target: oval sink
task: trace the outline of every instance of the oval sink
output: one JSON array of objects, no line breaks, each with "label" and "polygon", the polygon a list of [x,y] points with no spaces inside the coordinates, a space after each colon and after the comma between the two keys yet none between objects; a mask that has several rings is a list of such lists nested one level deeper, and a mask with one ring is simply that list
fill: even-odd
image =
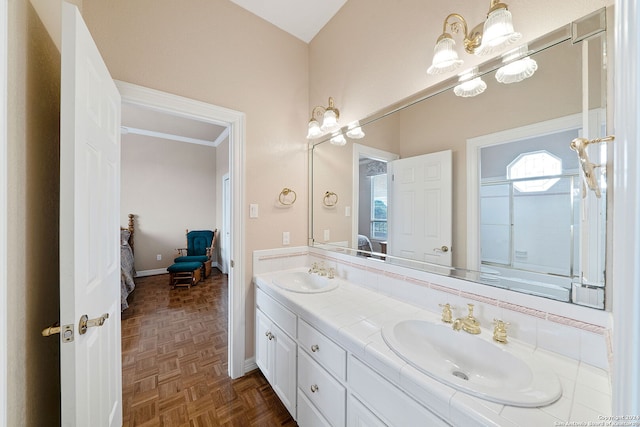
[{"label": "oval sink", "polygon": [[456,332],[451,327],[420,320],[407,320],[382,328],[382,335],[388,346],[405,361],[427,375],[454,388],[478,397],[501,404],[524,407],[537,407],[551,404],[562,395],[562,388],[556,374],[528,355],[516,355],[508,348],[509,344],[498,344],[464,332]]},{"label": "oval sink", "polygon": [[338,279],[330,279],[325,276],[320,276],[316,274],[311,274],[305,271],[292,271],[290,272],[282,273],[273,278],[273,283],[277,286],[288,291],[302,293],[318,293],[330,291],[338,287]]}]

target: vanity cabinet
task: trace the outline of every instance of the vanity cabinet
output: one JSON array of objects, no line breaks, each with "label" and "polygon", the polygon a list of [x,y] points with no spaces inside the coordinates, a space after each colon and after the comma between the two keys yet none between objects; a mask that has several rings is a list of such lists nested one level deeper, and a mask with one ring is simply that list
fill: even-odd
[{"label": "vanity cabinet", "polygon": [[324,416],[331,426],[342,427],[345,425],[346,412],[346,396],[345,387],[328,373],[322,366],[317,363],[304,351],[299,351],[298,380],[298,387],[305,395],[308,399]]},{"label": "vanity cabinet", "polygon": [[301,427],[388,426],[413,425],[445,426],[449,425],[395,385],[391,383],[302,318],[296,315],[258,288],[256,294],[256,362],[280,399]]},{"label": "vanity cabinet", "polygon": [[[296,418],[296,386],[297,348],[295,340],[289,335],[272,318],[269,314],[276,318],[287,319],[294,315],[269,297],[262,295],[256,313],[256,363],[263,373],[282,402],[294,418]],[[293,332],[295,337],[295,326]]]},{"label": "vanity cabinet", "polygon": [[348,426],[355,426],[378,427],[386,427],[387,425],[382,421],[368,408],[357,398],[354,395],[350,394],[348,400]]},{"label": "vanity cabinet", "polygon": [[[352,355],[349,359],[348,370],[349,374],[349,385],[352,392],[361,400],[365,407],[374,409],[379,416],[384,420],[384,424],[395,426],[416,425],[416,421],[419,420],[419,425],[426,425],[436,427],[446,427],[450,425],[431,412],[397,387],[385,379],[358,359]],[[362,408],[354,408],[362,414]],[[372,412],[369,416],[374,416]]]}]

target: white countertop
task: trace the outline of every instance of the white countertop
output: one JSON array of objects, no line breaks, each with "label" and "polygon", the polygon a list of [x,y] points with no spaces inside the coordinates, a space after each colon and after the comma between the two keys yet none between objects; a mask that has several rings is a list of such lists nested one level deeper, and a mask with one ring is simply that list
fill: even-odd
[{"label": "white countertop", "polygon": [[[375,369],[380,374],[404,390],[431,410],[453,425],[528,426],[532,427],[562,425],[565,421],[580,422],[599,422],[612,413],[610,379],[606,371],[575,360],[510,339],[508,345],[529,353],[549,366],[559,377],[563,390],[563,396],[553,404],[538,408],[523,408],[498,404],[472,396],[441,383],[414,368],[394,353],[383,340],[381,330],[385,324],[410,319],[416,319],[440,322],[439,315],[340,279],[340,287],[329,292],[309,294],[290,292],[273,285],[271,277],[282,272],[255,275],[256,286]],[[482,335],[491,336],[492,331],[483,325]]]}]

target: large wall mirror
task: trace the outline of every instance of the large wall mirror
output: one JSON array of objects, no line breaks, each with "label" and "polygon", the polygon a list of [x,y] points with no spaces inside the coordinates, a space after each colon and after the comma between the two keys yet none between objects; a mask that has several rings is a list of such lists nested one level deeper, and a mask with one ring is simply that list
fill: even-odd
[{"label": "large wall mirror", "polygon": [[392,263],[600,309],[605,307],[607,175],[607,153],[612,150],[606,142],[591,144],[585,149],[596,175],[597,189],[586,185],[583,164],[569,144],[576,138],[596,139],[606,136],[606,11],[600,10],[519,48],[519,58],[529,57],[538,64],[534,74],[516,83],[499,83],[494,75],[508,60],[504,54],[479,66],[476,74],[487,84],[483,93],[473,97],[457,97],[453,88],[460,83],[457,76],[360,121],[365,136],[338,146],[321,138],[310,143],[311,202],[310,245],[369,258],[371,262]]}]

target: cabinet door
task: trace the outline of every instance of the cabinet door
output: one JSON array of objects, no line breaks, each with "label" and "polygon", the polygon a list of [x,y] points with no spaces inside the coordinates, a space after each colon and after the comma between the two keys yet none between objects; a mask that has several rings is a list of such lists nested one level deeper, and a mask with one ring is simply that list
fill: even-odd
[{"label": "cabinet door", "polygon": [[273,363],[274,361],[272,387],[294,418],[296,417],[296,371],[297,365],[296,361],[297,349],[296,343],[274,324],[273,328],[275,337],[271,342],[274,350]]},{"label": "cabinet door", "polygon": [[332,427],[320,413],[301,390],[298,388],[297,397],[298,401],[297,410],[297,416],[296,420],[298,425],[302,427]]},{"label": "cabinet door", "polygon": [[348,427],[386,427],[386,424],[384,423],[363,404],[356,398],[352,395],[349,394],[347,411],[348,415]]},{"label": "cabinet door", "polygon": [[271,330],[271,322],[260,310],[256,310],[256,363],[268,381],[271,383],[273,376],[273,350],[274,346],[271,344],[273,340],[268,338],[274,334]]}]

